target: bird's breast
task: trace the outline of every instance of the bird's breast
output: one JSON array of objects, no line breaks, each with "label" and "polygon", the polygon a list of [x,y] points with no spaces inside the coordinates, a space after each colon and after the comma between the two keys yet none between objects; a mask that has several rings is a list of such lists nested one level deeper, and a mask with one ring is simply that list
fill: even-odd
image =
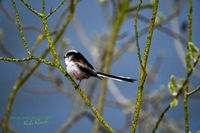
[{"label": "bird's breast", "polygon": [[89,75],[86,73],[81,71],[77,64],[75,63],[68,63],[67,67],[67,71],[69,74],[71,76],[78,80],[87,79],[89,78]]}]

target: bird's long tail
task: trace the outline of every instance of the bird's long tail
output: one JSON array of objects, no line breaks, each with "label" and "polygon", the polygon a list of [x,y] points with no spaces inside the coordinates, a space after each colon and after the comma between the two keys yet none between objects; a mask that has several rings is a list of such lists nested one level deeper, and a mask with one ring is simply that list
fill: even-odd
[{"label": "bird's long tail", "polygon": [[97,72],[97,75],[100,77],[104,78],[108,78],[118,81],[124,81],[132,83],[135,81],[137,81],[137,80],[130,77],[118,76],[111,75],[102,73],[101,72]]}]

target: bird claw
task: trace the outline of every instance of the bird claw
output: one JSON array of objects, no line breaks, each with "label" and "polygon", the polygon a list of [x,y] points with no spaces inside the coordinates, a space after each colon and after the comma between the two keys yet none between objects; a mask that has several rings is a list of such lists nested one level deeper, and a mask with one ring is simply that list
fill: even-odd
[{"label": "bird claw", "polygon": [[78,87],[79,89],[79,85],[78,84],[75,88],[75,91]]},{"label": "bird claw", "polygon": [[81,80],[80,80],[75,88],[75,90],[78,88],[81,82]]}]

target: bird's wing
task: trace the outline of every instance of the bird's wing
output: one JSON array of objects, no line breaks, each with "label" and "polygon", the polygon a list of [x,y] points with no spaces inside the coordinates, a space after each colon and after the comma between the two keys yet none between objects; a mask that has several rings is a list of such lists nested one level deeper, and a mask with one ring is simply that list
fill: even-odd
[{"label": "bird's wing", "polygon": [[94,68],[87,60],[80,52],[78,52],[73,56],[75,56],[74,61],[74,62],[78,62],[85,65],[90,68],[90,69],[95,70]]},{"label": "bird's wing", "polygon": [[78,63],[77,64],[81,71],[82,71],[88,74],[88,75],[100,78],[97,74],[97,72],[93,69],[86,67]]}]

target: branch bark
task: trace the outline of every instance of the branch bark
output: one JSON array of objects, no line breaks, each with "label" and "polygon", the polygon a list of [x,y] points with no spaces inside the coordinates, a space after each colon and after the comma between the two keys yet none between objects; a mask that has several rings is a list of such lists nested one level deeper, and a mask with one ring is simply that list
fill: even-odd
[{"label": "branch bark", "polygon": [[145,49],[144,53],[143,64],[143,69],[141,65],[140,67],[140,79],[138,89],[136,102],[135,106],[136,105],[134,113],[134,116],[132,122],[130,131],[131,133],[135,133],[136,128],[140,112],[140,110],[142,102],[143,91],[144,85],[146,78],[147,75],[146,74],[144,70],[146,70],[147,62],[149,54],[150,46],[151,46],[151,42],[153,34],[155,23],[157,13],[158,5],[159,0],[158,2],[158,0],[154,0],[153,3],[153,8],[151,21],[149,27],[149,32],[147,37]]}]

